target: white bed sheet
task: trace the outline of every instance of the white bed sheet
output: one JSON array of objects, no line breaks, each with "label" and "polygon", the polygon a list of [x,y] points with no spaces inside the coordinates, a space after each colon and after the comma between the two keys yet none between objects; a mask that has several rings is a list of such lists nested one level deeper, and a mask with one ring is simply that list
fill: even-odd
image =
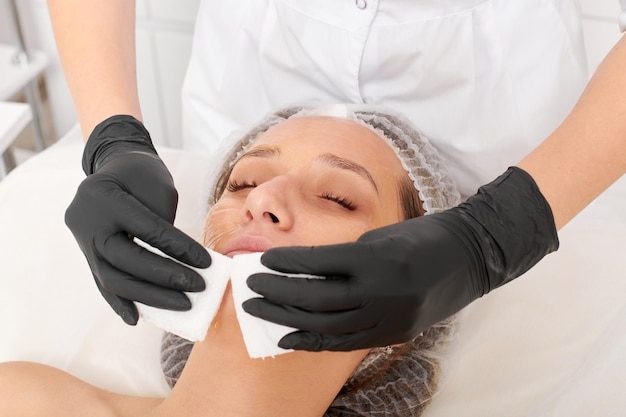
[{"label": "white bed sheet", "polygon": [[[626,182],[623,178],[560,232],[561,247],[523,277],[474,303],[462,312],[459,336],[455,343],[453,365],[442,389],[426,413],[427,417],[474,416],[621,416],[626,414],[626,402],[622,394],[626,381],[626,197]],[[164,395],[169,391],[159,368],[159,345],[162,331],[144,322],[135,327],[126,326],[110,309],[98,293],[83,255],[63,222],[64,212],[83,176],[80,166],[82,146],[78,129],[74,129],[65,139],[13,171],[0,186],[0,360],[30,360],[56,366],[96,385],[119,392],[138,395]],[[173,175],[181,197],[176,225],[192,236],[198,237],[204,215],[205,185],[211,161],[209,155],[193,155],[179,150],[158,149]]]}]

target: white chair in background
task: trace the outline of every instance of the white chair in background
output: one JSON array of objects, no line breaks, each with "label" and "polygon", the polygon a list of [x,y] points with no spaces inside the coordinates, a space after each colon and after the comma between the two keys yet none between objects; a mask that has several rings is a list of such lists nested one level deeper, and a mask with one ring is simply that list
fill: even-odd
[{"label": "white chair in background", "polygon": [[[5,6],[9,11],[10,19],[17,46],[0,44],[0,101],[11,101],[18,93],[23,92],[30,107],[30,113],[29,118],[32,123],[34,133],[35,151],[41,151],[51,143],[51,136],[47,132],[47,126],[44,116],[41,94],[38,83],[38,79],[48,65],[48,57],[40,51],[29,51],[26,47],[15,0],[7,0]],[[11,143],[6,144],[6,138],[1,138],[0,142],[5,148],[0,147],[6,171],[10,171],[15,165],[15,160],[10,147],[17,136],[11,139]],[[3,125],[11,120],[4,120],[5,116],[0,113]]]},{"label": "white chair in background", "polygon": [[0,162],[0,180],[15,164],[10,147],[19,135],[32,120],[32,114],[29,105],[24,103],[6,102],[0,101],[0,154],[3,158]]}]

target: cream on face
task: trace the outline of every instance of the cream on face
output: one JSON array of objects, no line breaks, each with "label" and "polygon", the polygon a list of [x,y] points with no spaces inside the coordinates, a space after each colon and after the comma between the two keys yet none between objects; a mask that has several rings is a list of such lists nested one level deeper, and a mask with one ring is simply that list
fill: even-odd
[{"label": "cream on face", "polygon": [[289,119],[271,128],[260,137],[255,142],[234,166],[224,193],[207,216],[204,243],[219,252],[232,256],[240,253],[264,251],[272,247],[299,245],[320,245],[353,241],[366,231],[400,221],[402,216],[398,195],[398,182],[407,175],[393,150],[372,131],[351,121],[329,117],[301,117]]}]

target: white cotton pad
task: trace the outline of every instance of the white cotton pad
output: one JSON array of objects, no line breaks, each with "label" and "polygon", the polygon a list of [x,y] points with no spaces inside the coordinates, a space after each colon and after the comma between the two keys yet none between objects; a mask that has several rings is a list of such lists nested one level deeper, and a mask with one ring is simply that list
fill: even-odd
[{"label": "white cotton pad", "polygon": [[[206,269],[195,269],[204,279],[206,286],[205,290],[200,292],[185,292],[191,302],[192,308],[187,311],[174,311],[157,308],[138,303],[136,305],[142,319],[155,325],[165,330],[192,341],[203,340],[211,323],[219,308],[230,277],[231,259],[219,253],[209,250],[211,257],[211,266]],[[162,252],[146,246],[150,250],[163,256]]]},{"label": "white cotton pad", "polygon": [[293,328],[273,323],[248,314],[243,310],[242,303],[249,299],[259,297],[259,295],[250,289],[246,282],[250,275],[263,272],[276,273],[262,264],[260,260],[262,253],[252,253],[234,256],[233,261],[233,267],[231,273],[231,282],[233,298],[237,317],[250,358],[259,358],[273,356],[292,351],[278,347],[278,341],[287,334],[297,330]]},{"label": "white cotton pad", "polygon": [[[287,334],[297,329],[273,323],[253,316],[245,312],[242,307],[243,301],[260,296],[248,287],[246,281],[249,276],[256,273],[274,273],[282,275],[286,274],[274,271],[262,265],[260,260],[262,253],[255,253],[236,255],[232,259],[212,250],[208,249],[212,262],[208,269],[194,269],[203,277],[207,288],[201,292],[186,292],[193,307],[188,311],[174,311],[156,308],[139,303],[136,303],[141,319],[167,331],[191,341],[200,341],[204,339],[211,323],[218,311],[229,280],[231,281],[233,298],[237,317],[248,353],[251,358],[261,358],[279,355],[292,351],[278,347],[279,340]],[[162,252],[136,239],[136,243],[157,254],[165,256]],[[294,278],[320,278],[320,277],[304,274],[287,274]]]}]

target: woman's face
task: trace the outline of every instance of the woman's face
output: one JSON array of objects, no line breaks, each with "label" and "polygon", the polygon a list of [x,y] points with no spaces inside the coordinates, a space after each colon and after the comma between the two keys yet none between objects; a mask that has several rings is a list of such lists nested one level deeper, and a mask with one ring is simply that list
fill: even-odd
[{"label": "woman's face", "polygon": [[406,174],[393,150],[371,130],[350,121],[328,117],[300,117],[289,119],[271,128],[256,140],[234,166],[224,193],[207,216],[203,239],[205,246],[231,257],[243,253],[265,251],[273,247],[301,245],[323,245],[353,241],[366,231],[400,221],[403,217],[398,195],[398,183]]}]

